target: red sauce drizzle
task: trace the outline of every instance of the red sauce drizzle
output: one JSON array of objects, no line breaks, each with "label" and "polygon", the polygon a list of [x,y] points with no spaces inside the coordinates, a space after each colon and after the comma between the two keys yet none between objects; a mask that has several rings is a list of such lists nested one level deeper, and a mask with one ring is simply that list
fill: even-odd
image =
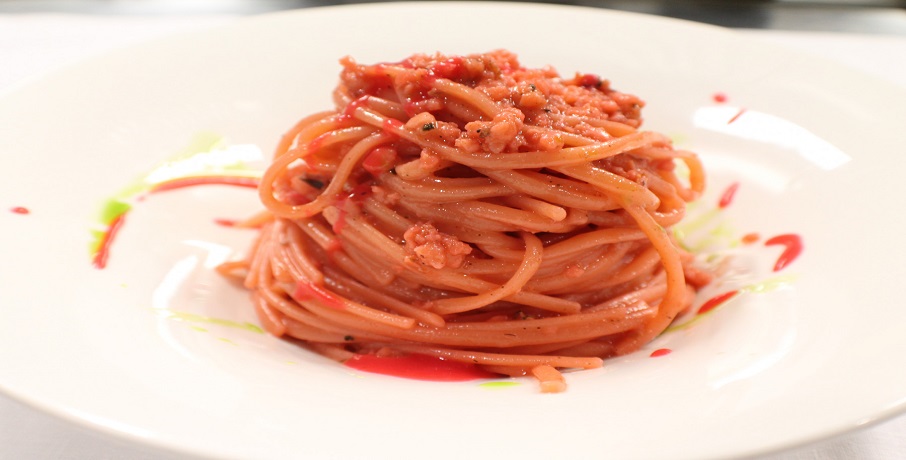
[{"label": "red sauce drizzle", "polygon": [[339,207],[339,213],[336,221],[332,226],[332,230],[334,234],[338,234],[342,232],[346,225],[346,219],[347,211],[343,207]]},{"label": "red sauce drizzle", "polygon": [[371,185],[362,183],[356,186],[352,190],[346,197],[336,202],[336,206],[339,212],[336,222],[332,225],[332,231],[336,234],[341,233],[346,224],[346,218],[348,211],[346,206],[358,206],[363,202],[369,192],[371,192]]},{"label": "red sauce drizzle", "polygon": [[323,287],[309,282],[299,281],[292,296],[297,299],[313,299],[329,307],[341,310],[345,309],[346,307],[342,300],[334,294]]},{"label": "red sauce drizzle", "polygon": [[728,99],[727,95],[725,93],[721,92],[717,92],[712,95],[712,100],[716,103],[725,103]]},{"label": "red sauce drizzle", "polygon": [[443,78],[453,80],[458,80],[464,77],[465,70],[462,57],[453,57],[444,61],[437,62],[430,67],[429,72],[431,79]]},{"label": "red sauce drizzle", "polygon": [[99,269],[103,269],[106,267],[111,247],[115,237],[125,221],[126,212],[116,217],[109,225],[103,236],[97,251],[92,261],[95,268]]},{"label": "red sauce drizzle", "polygon": [[667,348],[659,348],[661,349],[654,350],[649,356],[653,358],[655,357],[659,357],[664,356],[669,354],[673,351],[672,350]]},{"label": "red sauce drizzle", "polygon": [[435,381],[465,381],[481,379],[495,378],[500,376],[484,370],[473,364],[452,361],[436,357],[417,354],[411,354],[399,356],[383,356],[357,354],[345,362],[346,366],[362,371],[418,380]]},{"label": "red sauce drizzle", "polygon": [[30,210],[27,208],[19,206],[10,209],[11,212],[24,215],[30,214]]},{"label": "red sauce drizzle", "polygon": [[195,186],[204,185],[224,185],[248,188],[257,188],[260,180],[254,177],[228,176],[196,176],[194,177],[187,177],[174,179],[156,184],[150,189],[149,193],[155,193]]},{"label": "red sauce drizzle", "polygon": [[736,114],[727,121],[727,124],[730,124],[734,122],[739,118],[746,112],[746,108],[741,108]]},{"label": "red sauce drizzle", "polygon": [[744,244],[750,244],[754,243],[758,241],[760,237],[758,233],[749,233],[743,236],[742,235],[741,242]]},{"label": "red sauce drizzle", "polygon": [[[304,153],[309,154],[315,152],[320,149],[327,139],[333,135],[334,135],[334,131],[331,131],[320,135],[311,140],[304,148]],[[299,159],[305,164],[306,169],[310,170],[315,169],[303,158]]]},{"label": "red sauce drizzle", "polygon": [[600,87],[603,81],[598,75],[592,74],[583,74],[577,77],[577,83],[584,87],[592,88],[596,88]]},{"label": "red sauce drizzle", "polygon": [[226,227],[234,227],[237,225],[238,221],[231,219],[219,218],[215,218],[214,221],[215,224]]},{"label": "red sauce drizzle", "polygon": [[803,249],[802,241],[800,236],[796,234],[783,234],[772,237],[764,242],[765,246],[780,245],[785,246],[783,251],[776,261],[773,270],[775,272],[780,271],[795,260],[801,253]]},{"label": "red sauce drizzle", "polygon": [[398,134],[398,130],[403,127],[403,123],[397,119],[391,118],[387,118],[383,123],[383,131],[389,134]]},{"label": "red sauce drizzle", "polygon": [[370,95],[365,95],[351,102],[345,107],[343,112],[340,117],[343,119],[350,119],[354,117],[354,114],[357,108],[365,106],[369,103]]},{"label": "red sauce drizzle", "polygon": [[378,176],[390,170],[396,162],[397,156],[396,150],[388,147],[378,147],[367,154],[362,163],[362,167],[372,175],[374,176]]},{"label": "red sauce drizzle", "polygon": [[728,186],[727,188],[722,194],[718,204],[721,209],[725,208],[731,204],[740,185],[737,181]]},{"label": "red sauce drizzle", "polygon": [[701,306],[697,312],[700,315],[708,312],[716,308],[735,296],[738,292],[737,290],[733,290],[718,295],[708,300]]}]

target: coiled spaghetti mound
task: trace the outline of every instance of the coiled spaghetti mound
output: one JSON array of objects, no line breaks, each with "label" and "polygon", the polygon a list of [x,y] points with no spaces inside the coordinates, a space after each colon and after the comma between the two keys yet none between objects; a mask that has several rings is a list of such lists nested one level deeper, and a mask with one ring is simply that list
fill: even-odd
[{"label": "coiled spaghetti mound", "polygon": [[[560,369],[586,369],[601,366],[603,358],[633,352],[663,331],[691,301],[696,287],[707,282],[707,275],[690,267],[691,256],[681,251],[666,229],[683,218],[686,203],[699,195],[705,182],[702,168],[695,154],[674,149],[666,136],[639,130],[641,99],[612,89],[608,82],[588,73],[562,79],[553,68],[526,69],[507,51],[467,56],[416,55],[398,63],[361,65],[346,57],[334,99],[337,109],[307,116],[284,136],[258,190],[269,214],[260,220],[261,234],[248,260],[223,269],[244,276],[260,320],[272,335],[293,337],[318,352],[343,362],[358,354],[390,355],[416,353],[475,364],[498,374],[538,376],[545,392],[565,389]],[[677,161],[685,163],[688,174],[677,174]]]}]

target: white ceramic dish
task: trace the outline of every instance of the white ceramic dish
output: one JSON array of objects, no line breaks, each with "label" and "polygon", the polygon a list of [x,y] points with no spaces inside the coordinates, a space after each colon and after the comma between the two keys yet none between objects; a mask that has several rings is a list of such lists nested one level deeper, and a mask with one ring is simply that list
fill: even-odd
[{"label": "white ceramic dish", "polygon": [[[305,10],[245,20],[225,28],[141,46],[76,65],[0,99],[0,221],[5,235],[0,244],[0,389],[32,405],[99,430],[175,451],[225,458],[544,458],[707,458],[765,453],[832,435],[896,414],[906,406],[906,315],[895,287],[906,275],[903,220],[895,187],[900,180],[903,91],[823,61],[755,43],[724,30],[683,22],[608,11],[538,5],[434,3],[357,6]],[[732,254],[731,273],[710,294],[749,285],[748,291],[690,327],[667,333],[639,353],[607,362],[603,369],[569,374],[567,393],[543,396],[532,383],[493,390],[474,383],[429,383],[358,373],[241,325],[256,322],[244,294],[213,274],[212,265],[246,248],[251,234],[211,224],[214,218],[239,218],[257,209],[254,192],[216,187],[188,189],[153,196],[136,205],[118,236],[106,270],[93,269],[86,248],[98,209],[108,199],[184,147],[198,132],[216,132],[238,145],[269,152],[283,130],[304,114],[329,107],[340,56],[348,54],[363,62],[397,60],[414,52],[480,52],[496,48],[511,49],[529,66],[554,65],[561,73],[594,72],[647,100],[646,127],[674,135],[680,145],[702,153],[713,185],[695,213],[708,214],[727,185],[740,183],[734,202],[706,224],[703,235],[720,255]],[[780,249],[760,244],[730,247],[747,232],[801,234],[806,249],[777,282],[770,268]],[[656,360],[648,354],[657,347],[674,350]],[[8,212],[15,206],[28,207],[30,214]],[[719,91],[728,101],[713,101]]]}]

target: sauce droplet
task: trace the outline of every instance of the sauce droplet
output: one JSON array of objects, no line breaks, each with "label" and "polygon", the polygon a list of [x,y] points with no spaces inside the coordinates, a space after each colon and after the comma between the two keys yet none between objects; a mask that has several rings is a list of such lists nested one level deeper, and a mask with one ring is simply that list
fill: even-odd
[{"label": "sauce droplet", "polygon": [[718,204],[721,209],[725,208],[731,204],[739,187],[739,182],[735,182],[728,186],[725,190],[721,196]]},{"label": "sauce droplet", "polygon": [[725,93],[721,92],[717,92],[712,95],[712,97],[713,101],[717,103],[725,103],[728,99],[727,95]]},{"label": "sauce droplet", "polygon": [[19,206],[17,206],[10,209],[10,211],[14,213],[19,214],[25,215],[30,214],[30,210],[27,208]]},{"label": "sauce droplet", "polygon": [[403,123],[396,119],[392,118],[388,118],[384,120],[382,127],[383,131],[389,134],[398,134],[399,130],[403,128]]},{"label": "sauce droplet", "polygon": [[738,292],[737,290],[733,290],[718,295],[708,300],[701,306],[697,312],[698,315],[704,314],[716,308],[735,296]]},{"label": "sauce droplet", "polygon": [[655,357],[659,357],[664,356],[669,354],[673,351],[672,350],[667,348],[661,348],[659,349],[653,350],[649,356],[653,358]]},{"label": "sauce droplet", "polygon": [[473,364],[453,361],[431,356],[416,354],[411,354],[399,356],[381,356],[357,354],[343,363],[349,367],[362,371],[418,380],[435,381],[464,381],[493,378],[498,378],[499,376],[484,370]]},{"label": "sauce droplet", "polygon": [[299,281],[294,292],[293,291],[292,297],[298,300],[307,299],[313,299],[329,307],[341,310],[346,309],[346,305],[341,298],[331,292],[322,286],[309,282]]},{"label": "sauce droplet", "polygon": [[783,234],[772,237],[764,242],[765,246],[780,245],[785,246],[783,251],[776,261],[773,270],[775,272],[780,271],[795,260],[801,253],[803,249],[802,241],[800,236],[796,234]]}]

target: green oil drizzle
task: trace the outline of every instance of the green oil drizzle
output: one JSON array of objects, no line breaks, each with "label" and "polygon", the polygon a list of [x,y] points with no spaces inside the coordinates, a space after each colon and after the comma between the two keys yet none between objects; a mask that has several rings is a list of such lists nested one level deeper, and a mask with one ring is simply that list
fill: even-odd
[{"label": "green oil drizzle", "polygon": [[234,346],[238,346],[237,344],[229,339],[222,337],[217,337],[218,340],[223,342]]},{"label": "green oil drizzle", "polygon": [[523,385],[519,382],[511,381],[492,381],[490,382],[485,382],[478,385],[480,387],[493,390],[508,388]]},{"label": "green oil drizzle", "polygon": [[209,324],[243,330],[260,334],[264,334],[264,330],[258,326],[247,322],[238,322],[224,319],[205,316],[192,313],[176,311],[167,309],[155,309],[156,312],[171,319],[192,323],[198,323]]},{"label": "green oil drizzle", "polygon": [[137,198],[151,191],[157,184],[182,177],[213,175],[224,175],[244,177],[260,177],[261,172],[248,167],[249,162],[261,159],[261,152],[254,146],[230,146],[223,136],[205,132],[194,135],[188,145],[173,156],[157,165],[150,171],[127,185],[103,203],[90,232],[89,253],[93,259],[99,252],[112,223],[132,209]]}]

